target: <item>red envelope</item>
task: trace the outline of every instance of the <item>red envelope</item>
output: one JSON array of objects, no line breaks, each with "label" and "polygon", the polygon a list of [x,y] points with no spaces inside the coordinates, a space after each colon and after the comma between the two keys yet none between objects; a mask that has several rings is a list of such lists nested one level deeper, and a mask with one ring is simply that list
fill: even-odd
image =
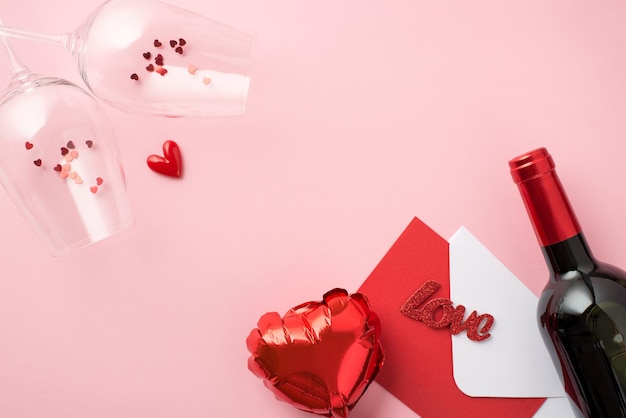
[{"label": "red envelope", "polygon": [[[400,309],[406,300],[427,280],[437,281],[442,286],[432,297],[450,298],[449,265],[449,243],[415,217],[358,291],[366,295],[372,307],[380,318],[382,327],[381,339],[385,352],[385,363],[376,381],[423,418],[483,418],[488,417],[531,418],[542,404],[546,398],[476,398],[465,395],[457,387],[453,378],[452,349],[451,334],[449,328],[433,329],[402,314]],[[466,338],[465,332],[453,338]],[[464,303],[460,300],[454,304]]]}]

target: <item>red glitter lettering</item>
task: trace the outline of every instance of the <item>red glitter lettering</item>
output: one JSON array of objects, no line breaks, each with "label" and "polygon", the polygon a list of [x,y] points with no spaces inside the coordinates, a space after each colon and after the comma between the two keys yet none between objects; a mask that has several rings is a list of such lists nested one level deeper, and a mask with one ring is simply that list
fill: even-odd
[{"label": "red glitter lettering", "polygon": [[[468,338],[473,341],[482,341],[492,336],[489,332],[494,323],[494,317],[487,313],[479,315],[474,311],[464,320],[466,308],[462,305],[455,307],[450,299],[446,298],[434,298],[426,302],[441,286],[436,281],[428,280],[401,306],[401,313],[410,318],[419,321],[432,328],[444,328],[449,326],[451,332],[454,336],[465,330]],[[422,308],[419,307],[424,304]]]}]

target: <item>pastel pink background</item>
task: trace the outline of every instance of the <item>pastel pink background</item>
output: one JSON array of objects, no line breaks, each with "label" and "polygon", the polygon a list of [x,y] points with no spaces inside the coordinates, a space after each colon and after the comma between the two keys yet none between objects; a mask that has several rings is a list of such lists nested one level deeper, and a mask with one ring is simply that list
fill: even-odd
[{"label": "pastel pink background", "polygon": [[[625,221],[626,173],[626,4],[622,1],[434,1],[172,0],[175,4],[258,34],[248,109],[243,117],[218,119],[157,119],[126,114],[106,106],[118,137],[136,222],[129,230],[71,255],[53,259],[44,249],[4,192],[0,189],[0,263],[0,418],[36,418],[309,417],[276,400],[246,368],[245,338],[261,314],[271,311],[283,312],[302,301],[317,300],[334,286],[355,291],[415,215],[448,239],[463,224],[535,292],[539,292],[547,273],[506,161],[539,145],[549,147],[591,244],[600,258],[626,267]],[[9,25],[52,32],[72,31],[99,2],[95,0],[1,0],[1,18]],[[13,41],[16,50],[31,69],[82,83],[70,56],[58,48],[24,41]],[[177,140],[183,153],[185,178],[171,179],[152,173],[144,163],[148,154],[159,153],[164,139]],[[415,417],[374,384],[353,413],[354,418]]]}]

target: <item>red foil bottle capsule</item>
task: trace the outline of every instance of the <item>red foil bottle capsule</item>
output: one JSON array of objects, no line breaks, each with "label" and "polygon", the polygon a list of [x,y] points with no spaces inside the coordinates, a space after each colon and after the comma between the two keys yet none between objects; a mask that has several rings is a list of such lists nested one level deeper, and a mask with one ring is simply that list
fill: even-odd
[{"label": "red foil bottle capsule", "polygon": [[540,332],[570,399],[573,411],[577,417],[610,418],[626,418],[626,272],[620,269],[597,260],[592,254],[556,171],[553,159],[544,147],[519,156],[509,161],[510,172],[518,187],[537,237],[549,271],[549,279],[539,299],[537,311]]},{"label": "red foil bottle capsule", "polygon": [[582,231],[555,170],[555,165],[551,156],[545,148],[540,148],[518,157],[510,161],[511,174],[518,186],[541,247],[568,239]]}]

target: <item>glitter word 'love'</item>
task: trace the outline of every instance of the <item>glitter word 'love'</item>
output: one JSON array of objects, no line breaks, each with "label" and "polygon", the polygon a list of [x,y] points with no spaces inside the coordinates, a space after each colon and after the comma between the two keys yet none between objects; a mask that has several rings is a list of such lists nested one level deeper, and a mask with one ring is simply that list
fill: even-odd
[{"label": "glitter word 'love'", "polygon": [[430,280],[424,283],[401,307],[401,313],[410,318],[422,322],[432,328],[442,328],[449,327],[452,334],[456,335],[465,330],[468,338],[473,341],[482,341],[492,336],[489,332],[494,322],[494,317],[487,313],[479,315],[474,311],[464,320],[465,312],[466,308],[462,305],[454,306],[452,301],[447,298],[434,298],[426,302],[441,286],[438,282]]}]

